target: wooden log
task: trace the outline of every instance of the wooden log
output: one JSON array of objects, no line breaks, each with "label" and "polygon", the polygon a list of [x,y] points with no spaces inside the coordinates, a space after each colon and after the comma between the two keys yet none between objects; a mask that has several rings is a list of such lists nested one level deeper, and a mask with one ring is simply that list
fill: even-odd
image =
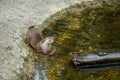
[{"label": "wooden log", "polygon": [[79,70],[95,69],[101,69],[105,68],[118,67],[120,66],[120,50],[105,50],[103,51],[94,51],[86,53],[76,52],[70,52],[70,55],[74,64],[76,69]]}]

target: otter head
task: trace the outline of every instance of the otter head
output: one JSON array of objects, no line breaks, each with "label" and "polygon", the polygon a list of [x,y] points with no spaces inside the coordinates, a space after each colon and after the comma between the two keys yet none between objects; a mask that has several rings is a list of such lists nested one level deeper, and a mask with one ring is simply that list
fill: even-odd
[{"label": "otter head", "polygon": [[44,42],[49,43],[53,43],[54,42],[54,38],[52,37],[46,37],[44,40]]}]

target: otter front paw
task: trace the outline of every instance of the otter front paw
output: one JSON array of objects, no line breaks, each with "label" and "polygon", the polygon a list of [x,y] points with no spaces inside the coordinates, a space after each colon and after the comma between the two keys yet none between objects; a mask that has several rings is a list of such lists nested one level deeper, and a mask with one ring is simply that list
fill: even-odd
[{"label": "otter front paw", "polygon": [[54,50],[48,53],[48,54],[53,55],[55,53],[56,49],[54,49]]}]

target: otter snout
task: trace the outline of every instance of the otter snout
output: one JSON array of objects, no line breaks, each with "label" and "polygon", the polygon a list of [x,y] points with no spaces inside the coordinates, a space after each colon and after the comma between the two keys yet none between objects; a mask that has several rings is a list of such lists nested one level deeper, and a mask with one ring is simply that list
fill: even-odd
[{"label": "otter snout", "polygon": [[47,37],[46,40],[46,42],[51,43],[55,42],[54,41],[54,38],[52,37]]}]

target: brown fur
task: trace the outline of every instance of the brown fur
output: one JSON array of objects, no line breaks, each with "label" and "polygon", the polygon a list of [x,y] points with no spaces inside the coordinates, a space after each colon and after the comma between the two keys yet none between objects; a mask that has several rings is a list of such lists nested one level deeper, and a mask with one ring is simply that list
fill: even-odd
[{"label": "brown fur", "polygon": [[[53,54],[55,50],[54,49],[51,53],[50,50],[51,47],[45,47],[49,49],[45,49],[50,51],[43,51],[42,48],[43,50],[42,44],[42,42],[43,44],[46,39],[49,40],[49,37],[48,37],[44,39],[41,32],[40,32],[35,28],[33,27],[35,26],[30,26],[32,27],[29,27],[26,37],[27,44],[33,48],[35,50],[39,52],[42,52],[46,54]],[[49,44],[45,44],[47,45],[51,45],[51,43],[47,43]]]},{"label": "brown fur", "polygon": [[36,49],[36,47],[37,43],[41,41],[43,39],[42,35],[37,29],[32,26],[28,29],[28,31],[26,37],[27,44],[31,46],[32,48]]}]

